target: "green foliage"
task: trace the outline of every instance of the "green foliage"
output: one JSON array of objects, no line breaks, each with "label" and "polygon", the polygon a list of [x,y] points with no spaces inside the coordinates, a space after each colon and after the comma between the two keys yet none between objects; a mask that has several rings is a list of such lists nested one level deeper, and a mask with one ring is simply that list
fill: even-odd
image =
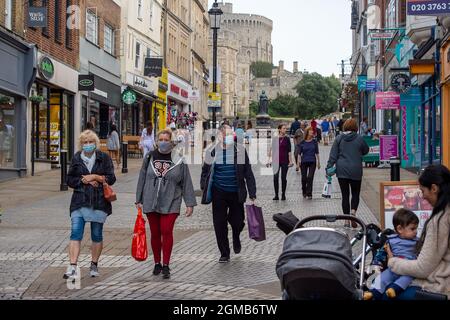
[{"label": "green foliage", "polygon": [[287,95],[278,95],[276,99],[270,101],[269,106],[269,115],[272,117],[292,117],[295,111],[295,108],[297,103],[297,99],[295,96]]},{"label": "green foliage", "polygon": [[334,112],[338,108],[337,100],[341,92],[341,85],[339,80],[333,75],[330,77],[324,77],[317,73],[313,73],[309,74],[304,74],[302,79],[295,88],[297,91],[298,97],[294,113],[301,118],[306,119],[318,118]]},{"label": "green foliage", "polygon": [[271,78],[272,74],[273,64],[268,62],[259,61],[257,62],[253,62],[250,67],[250,70],[253,75],[258,78]]},{"label": "green foliage", "polygon": [[250,108],[249,106],[250,112],[250,118],[255,118],[257,116],[258,112],[258,103],[254,101],[253,100],[250,104]]}]

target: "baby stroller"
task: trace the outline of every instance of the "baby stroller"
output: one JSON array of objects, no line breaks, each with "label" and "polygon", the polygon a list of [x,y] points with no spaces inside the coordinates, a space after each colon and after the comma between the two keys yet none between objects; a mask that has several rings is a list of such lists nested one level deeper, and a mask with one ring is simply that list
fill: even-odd
[{"label": "baby stroller", "polygon": [[365,277],[365,272],[359,272],[359,276],[352,260],[352,244],[346,234],[333,228],[319,227],[304,228],[306,223],[316,220],[325,220],[329,223],[333,223],[339,220],[352,220],[361,226],[362,252],[360,256],[360,265],[365,266],[367,242],[367,227],[361,220],[353,216],[345,215],[338,216],[332,215],[328,216],[312,216],[299,221],[285,240],[282,253],[277,262],[276,271],[281,282],[284,300],[358,300],[362,298],[362,293]]}]

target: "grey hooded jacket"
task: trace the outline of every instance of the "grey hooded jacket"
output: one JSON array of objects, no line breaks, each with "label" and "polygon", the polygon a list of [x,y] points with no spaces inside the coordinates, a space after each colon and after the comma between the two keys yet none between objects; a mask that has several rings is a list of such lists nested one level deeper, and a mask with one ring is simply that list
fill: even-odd
[{"label": "grey hooded jacket", "polygon": [[195,194],[190,173],[188,166],[178,152],[174,151],[172,154],[172,165],[164,177],[158,177],[155,169],[153,165],[152,152],[148,153],[143,162],[139,177],[136,194],[136,203],[142,203],[144,213],[151,213],[156,212],[161,214],[180,213],[182,198],[183,198],[187,207],[193,207],[197,205]]},{"label": "grey hooded jacket", "polygon": [[369,147],[362,136],[354,132],[342,134],[336,138],[331,150],[327,166],[327,169],[331,168],[336,164],[336,174],[338,178],[345,179],[349,179],[358,181],[362,180],[363,173],[362,162],[362,157],[369,152]]}]

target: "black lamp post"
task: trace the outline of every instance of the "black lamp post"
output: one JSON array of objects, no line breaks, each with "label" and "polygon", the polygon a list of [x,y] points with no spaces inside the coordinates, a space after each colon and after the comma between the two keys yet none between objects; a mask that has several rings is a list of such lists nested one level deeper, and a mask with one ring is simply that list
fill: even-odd
[{"label": "black lamp post", "polygon": [[[213,93],[217,93],[217,45],[218,31],[220,28],[221,23],[221,19],[223,12],[218,5],[217,0],[215,1],[212,7],[209,11],[210,22],[211,28],[213,31]],[[216,129],[216,125],[217,121],[216,116],[216,109],[217,108],[213,107],[213,128]]]}]

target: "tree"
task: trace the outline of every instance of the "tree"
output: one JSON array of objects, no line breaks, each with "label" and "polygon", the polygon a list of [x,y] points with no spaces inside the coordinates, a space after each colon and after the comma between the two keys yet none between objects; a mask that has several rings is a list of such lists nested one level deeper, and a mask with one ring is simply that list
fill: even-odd
[{"label": "tree", "polygon": [[272,74],[273,64],[268,62],[259,61],[257,62],[253,62],[250,67],[250,70],[253,75],[257,78],[271,78]]},{"label": "tree", "polygon": [[278,95],[276,99],[270,101],[269,106],[269,115],[273,117],[291,117],[294,113],[295,108],[297,101],[296,97],[291,95]]},{"label": "tree", "polygon": [[311,73],[309,74],[304,74],[302,79],[295,88],[298,94],[298,97],[294,113],[301,118],[311,119],[321,117],[336,111],[337,107],[337,102],[341,89],[340,81],[333,75],[329,77],[324,77],[317,73]]}]

